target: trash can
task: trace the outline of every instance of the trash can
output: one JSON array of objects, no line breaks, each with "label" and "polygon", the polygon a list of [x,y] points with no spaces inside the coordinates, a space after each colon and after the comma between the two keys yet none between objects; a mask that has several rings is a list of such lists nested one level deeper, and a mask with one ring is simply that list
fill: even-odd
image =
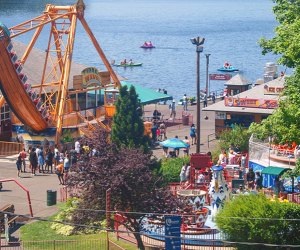
[{"label": "trash can", "polygon": [[53,190],[47,190],[47,206],[49,206],[56,205],[57,193],[57,191]]},{"label": "trash can", "polygon": [[183,115],[182,118],[182,125],[189,125],[189,116],[187,115]]}]

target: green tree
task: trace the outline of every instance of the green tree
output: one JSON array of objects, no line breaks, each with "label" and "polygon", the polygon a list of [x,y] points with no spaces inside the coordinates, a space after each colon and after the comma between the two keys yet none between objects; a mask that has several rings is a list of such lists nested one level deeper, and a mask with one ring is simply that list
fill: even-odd
[{"label": "green tree", "polygon": [[[231,201],[226,203],[223,209],[217,214],[216,219],[217,226],[225,233],[227,240],[237,242],[242,242],[283,245],[285,244],[292,245],[300,245],[300,236],[299,232],[300,220],[292,220],[300,217],[300,206],[296,204],[269,200],[262,194],[256,195],[252,194],[250,195],[240,195]],[[261,245],[244,245],[242,244],[237,246],[238,249],[256,250],[257,249],[272,249],[274,248]]]},{"label": "green tree", "polygon": [[259,138],[264,139],[270,135],[275,139],[275,142],[280,143],[293,142],[300,143],[300,105],[299,101],[300,95],[300,38],[299,34],[300,24],[300,0],[273,0],[275,4],[273,8],[274,13],[279,24],[275,30],[275,36],[270,39],[262,38],[260,41],[260,45],[263,50],[263,54],[270,53],[282,56],[278,59],[278,63],[286,66],[295,68],[295,73],[291,76],[286,78],[285,88],[277,110],[260,124],[252,124],[250,128],[251,132],[256,133]]},{"label": "green tree", "polygon": [[142,109],[140,101],[133,86],[130,87],[129,92],[126,85],[120,88],[120,94],[118,99],[116,103],[116,113],[113,118],[112,133],[111,137],[113,142],[119,147],[136,148],[142,148],[143,152],[148,151],[149,147],[149,138],[144,135],[144,126],[142,118]]},{"label": "green tree", "polygon": [[260,45],[263,49],[263,54],[271,52],[277,55],[282,55],[278,62],[283,65],[290,67],[296,67],[300,65],[300,38],[299,34],[300,26],[300,0],[273,0],[274,4],[273,11],[279,24],[275,30],[276,35],[271,39],[262,38],[260,41]]},{"label": "green tree", "polygon": [[257,134],[258,138],[264,139],[271,135],[275,140],[276,143],[296,142],[298,145],[300,142],[300,83],[300,68],[295,71],[294,75],[286,79],[285,89],[283,93],[283,96],[280,101],[279,106],[272,115],[267,118],[268,119],[263,120],[261,124],[251,124],[250,128],[250,132]]}]

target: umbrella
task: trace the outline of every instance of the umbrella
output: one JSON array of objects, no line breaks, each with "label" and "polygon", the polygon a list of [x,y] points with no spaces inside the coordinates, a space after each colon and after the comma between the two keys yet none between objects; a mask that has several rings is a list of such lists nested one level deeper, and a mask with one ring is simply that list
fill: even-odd
[{"label": "umbrella", "polygon": [[182,148],[188,148],[190,145],[177,138],[170,138],[172,139],[168,139],[160,143],[161,146],[169,148],[177,148],[175,149]]}]

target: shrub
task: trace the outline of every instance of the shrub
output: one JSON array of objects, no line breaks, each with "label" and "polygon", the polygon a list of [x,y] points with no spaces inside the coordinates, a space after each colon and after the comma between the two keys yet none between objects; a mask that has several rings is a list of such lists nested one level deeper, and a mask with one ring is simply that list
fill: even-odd
[{"label": "shrub", "polygon": [[[300,221],[289,221],[284,219],[300,219],[300,206],[292,203],[282,203],[278,201],[272,201],[268,199],[262,194],[256,195],[252,194],[250,195],[241,195],[237,197],[232,201],[226,203],[223,209],[217,214],[216,219],[217,226],[225,233],[227,240],[237,242],[250,242],[270,244],[276,244],[280,245],[284,244],[295,245],[300,245],[300,235],[299,233]],[[271,249],[270,247],[262,246],[257,246],[239,245],[237,249]]]},{"label": "shrub", "polygon": [[[77,198],[70,198],[60,209],[60,211],[54,218],[55,221],[66,222],[72,222],[72,215],[75,210],[78,206],[78,202],[80,202],[81,201]],[[84,228],[79,232],[80,231],[75,231],[75,226],[68,225],[60,223],[56,222],[58,223],[52,223],[51,228],[56,231],[57,234],[59,234],[67,236],[80,233],[81,234],[88,234],[95,233],[99,232],[99,230],[94,228],[90,228],[88,227]],[[104,220],[105,221],[93,223],[93,226],[97,226],[105,228],[106,224],[106,221]]]},{"label": "shrub", "polygon": [[184,163],[189,163],[190,159],[188,156],[184,156],[186,157],[176,158],[162,159],[162,164],[160,169],[160,173],[163,177],[165,182],[169,183],[170,182],[178,182],[180,181],[180,177],[179,177],[181,169]]}]

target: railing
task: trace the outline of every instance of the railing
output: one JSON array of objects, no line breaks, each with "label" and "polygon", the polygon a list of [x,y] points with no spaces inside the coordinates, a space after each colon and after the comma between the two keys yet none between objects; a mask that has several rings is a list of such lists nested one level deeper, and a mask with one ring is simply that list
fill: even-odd
[{"label": "railing", "polygon": [[60,240],[38,241],[21,241],[20,247],[11,249],[27,249],[34,250],[47,249],[51,250],[62,249],[83,250],[100,249],[107,249],[107,240],[105,239],[97,239],[93,240]]},{"label": "railing", "polygon": [[[209,143],[215,140],[217,140],[216,135],[216,133],[211,133],[213,134],[209,134],[207,137],[207,143],[209,149]],[[214,136],[214,139],[210,139],[210,137],[211,137]]]},{"label": "railing", "polygon": [[12,142],[8,142],[0,141],[0,155],[5,156],[14,155],[19,153],[23,149],[24,145],[21,143]]}]

